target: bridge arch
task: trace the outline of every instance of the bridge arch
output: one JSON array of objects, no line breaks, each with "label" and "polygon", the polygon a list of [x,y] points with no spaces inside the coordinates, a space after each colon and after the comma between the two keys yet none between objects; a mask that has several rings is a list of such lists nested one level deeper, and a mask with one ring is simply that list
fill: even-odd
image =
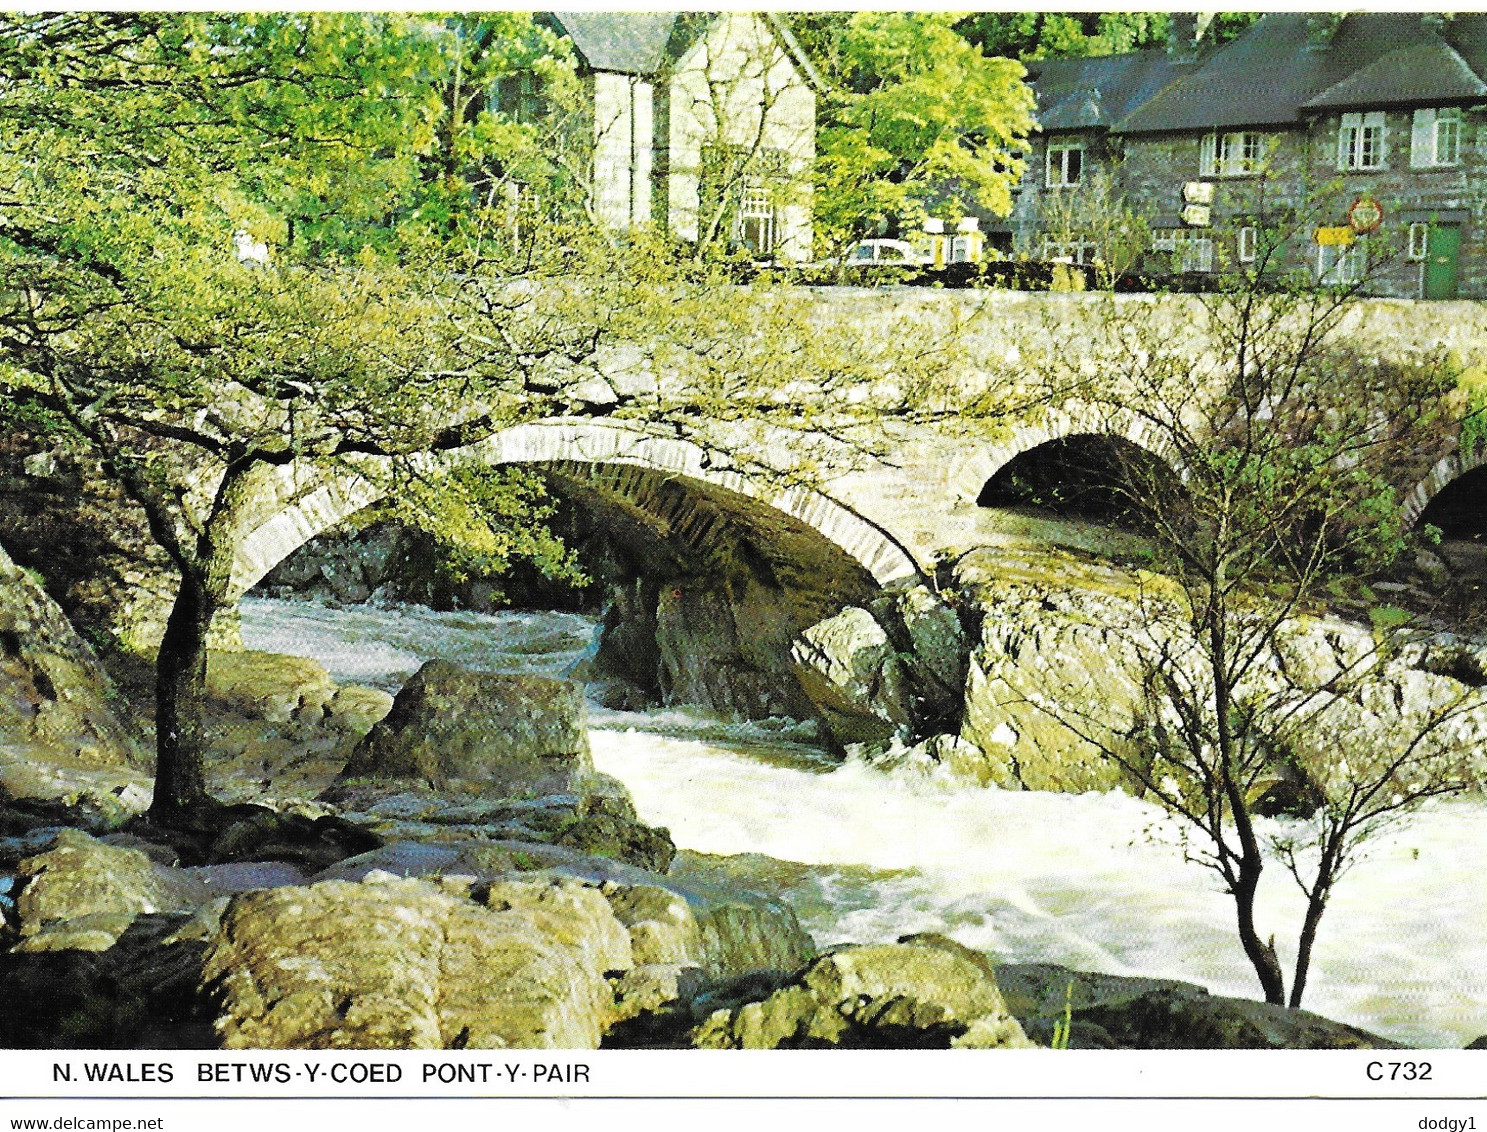
[{"label": "bridge arch", "polygon": [[1431,503],[1445,490],[1469,474],[1487,465],[1487,446],[1476,446],[1471,452],[1457,448],[1435,463],[1425,477],[1414,486],[1405,497],[1402,503],[1403,516],[1406,527],[1412,527],[1418,523]]},{"label": "bridge arch", "polygon": [[[501,465],[626,465],[644,468],[671,478],[693,481],[758,502],[808,526],[853,559],[883,588],[920,579],[919,566],[906,548],[878,525],[820,492],[801,487],[781,488],[722,465],[705,449],[694,443],[655,435],[624,423],[563,420],[512,426],[481,441],[425,461],[426,468],[434,473],[470,464]],[[233,600],[249,591],[268,571],[301,546],[383,497],[384,491],[373,478],[352,473],[331,474],[291,466],[276,470],[263,487],[261,505],[251,508],[238,541],[230,594]]]},{"label": "bridge arch", "polygon": [[1084,408],[1045,412],[1037,421],[1016,426],[1000,439],[968,454],[951,473],[951,487],[959,503],[977,504],[986,486],[1014,460],[1044,445],[1081,436],[1103,437],[1130,443],[1168,464],[1180,476],[1181,470],[1158,431],[1137,415],[1126,412],[1107,414]]}]

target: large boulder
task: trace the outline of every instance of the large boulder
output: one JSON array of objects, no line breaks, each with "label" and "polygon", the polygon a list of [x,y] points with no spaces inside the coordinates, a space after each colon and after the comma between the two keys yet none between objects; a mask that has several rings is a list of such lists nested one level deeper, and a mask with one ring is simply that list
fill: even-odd
[{"label": "large boulder", "polygon": [[206,679],[207,695],[220,705],[250,717],[274,723],[283,723],[291,720],[320,721],[337,693],[337,687],[321,664],[312,659],[261,651],[223,651],[214,649],[209,652]]},{"label": "large boulder", "polygon": [[467,898],[468,881],[436,884],[377,873],[360,883],[340,881],[240,895],[228,907],[204,963],[204,978],[221,990],[223,1008],[216,1027],[226,1048],[596,1048],[613,1011],[613,994],[603,975],[631,966],[628,937],[600,893],[574,882],[493,885],[487,907]]},{"label": "large boulder", "polygon": [[1144,702],[1143,678],[1130,617],[1135,612],[1105,595],[1089,593],[1041,593],[1034,587],[1013,587],[1007,598],[984,610],[982,642],[970,659],[962,737],[985,752],[981,779],[1003,787],[1078,792],[1136,786],[1089,736],[1111,743],[1136,731]]},{"label": "large boulder", "polygon": [[957,612],[922,584],[900,591],[880,594],[865,607],[853,606],[802,631],[790,645],[790,657],[797,679],[839,743],[883,745],[912,734],[949,730],[959,726],[967,666],[967,645]]},{"label": "large boulder", "polygon": [[837,739],[843,743],[885,743],[907,731],[912,719],[907,673],[889,636],[868,610],[850,606],[839,613],[804,630],[791,645],[791,664],[800,684]]},{"label": "large boulder", "polygon": [[1006,1007],[989,964],[951,942],[922,940],[909,943],[842,947],[821,956],[789,982],[760,1001],[713,1013],[693,1032],[694,1045],[704,1048],[1026,1048],[1032,1045]]},{"label": "large boulder", "polygon": [[90,647],[81,639],[59,607],[23,569],[0,548],[0,751],[0,799],[73,800],[86,794],[107,819],[122,820],[128,807],[113,806],[106,796],[138,785],[146,757],[136,735],[115,711],[123,703]]},{"label": "large boulder", "polygon": [[750,575],[718,581],[683,579],[659,588],[655,620],[655,637],[659,654],[658,683],[662,701],[669,704],[694,704],[730,716],[756,719],[774,716],[808,717],[812,705],[791,673],[786,656],[801,615],[790,595],[776,585],[766,585]]},{"label": "large boulder", "polygon": [[57,830],[47,850],[22,860],[17,867],[19,938],[14,951],[31,952],[66,950],[101,951],[112,947],[121,934],[142,914],[191,910],[212,898],[208,887],[187,871],[163,868],[137,849],[108,845],[77,829]]},{"label": "large boulder", "polygon": [[[967,777],[1004,787],[1077,792],[1121,788],[1140,794],[1139,768],[1155,748],[1159,730],[1174,735],[1182,725],[1155,672],[1181,666],[1178,682],[1202,699],[1211,677],[1177,610],[1183,601],[1170,579],[1063,559],[1052,550],[1032,563],[1009,552],[982,550],[964,557],[956,568],[965,596],[980,614],[981,638],[971,657],[960,736],[983,754],[978,764],[959,749],[949,753]],[[1235,700],[1264,724],[1269,763],[1253,784],[1252,802],[1261,813],[1310,812],[1320,801],[1331,775],[1343,766],[1403,749],[1428,731],[1441,748],[1462,753],[1467,773],[1487,777],[1487,759],[1473,755],[1487,745],[1487,697],[1478,685],[1483,667],[1476,649],[1455,639],[1413,644],[1375,640],[1372,629],[1328,618],[1299,617],[1281,624],[1234,690]]]},{"label": "large boulder", "polygon": [[452,663],[438,660],[426,663],[400,690],[389,713],[359,743],[345,769],[345,778],[416,779],[440,787],[456,784],[512,798],[581,791],[585,778],[592,773],[582,689],[574,683],[535,676],[472,672]]}]

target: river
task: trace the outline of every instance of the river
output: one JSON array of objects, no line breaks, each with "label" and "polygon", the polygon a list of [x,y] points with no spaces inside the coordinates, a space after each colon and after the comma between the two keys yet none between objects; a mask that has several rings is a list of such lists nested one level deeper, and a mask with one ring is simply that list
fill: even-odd
[{"label": "river", "polygon": [[[642,820],[669,828],[682,853],[677,868],[766,890],[791,902],[818,943],[887,941],[914,931],[939,931],[1007,962],[1053,962],[1088,970],[1189,980],[1222,994],[1255,997],[1259,988],[1234,934],[1232,904],[1210,873],[1184,861],[1178,829],[1158,809],[1121,794],[1069,795],[976,788],[831,757],[811,745],[808,726],[729,723],[688,711],[618,712],[591,708],[593,762],[629,787]],[[1435,805],[1371,846],[1367,858],[1342,880],[1321,925],[1305,1006],[1412,1046],[1459,1047],[1487,1029],[1487,805],[1459,801]],[[242,634],[247,647],[314,657],[338,680],[395,689],[425,659],[445,658],[477,669],[561,674],[592,648],[594,619],[563,613],[437,613],[415,606],[328,607],[305,602],[250,598],[242,602]],[[1301,896],[1277,866],[1263,880],[1258,918],[1264,933],[1274,932],[1284,962],[1301,917]]]}]

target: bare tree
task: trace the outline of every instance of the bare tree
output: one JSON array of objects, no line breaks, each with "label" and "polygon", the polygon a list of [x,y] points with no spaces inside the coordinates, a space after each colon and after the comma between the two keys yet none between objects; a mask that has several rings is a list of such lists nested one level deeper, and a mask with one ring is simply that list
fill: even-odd
[{"label": "bare tree", "polygon": [[[1395,484],[1412,483],[1440,450],[1460,409],[1453,370],[1431,353],[1373,357],[1337,334],[1368,278],[1328,288],[1284,276],[1263,261],[1213,294],[1166,306],[1112,302],[1098,379],[1084,386],[1084,402],[1120,425],[1121,440],[1135,429],[1169,464],[1128,443],[1113,444],[1106,488],[1143,533],[1153,562],[1121,630],[1144,691],[1133,729],[1116,729],[1104,704],[1078,702],[1078,690],[1028,690],[1028,699],[1090,743],[1183,825],[1188,857],[1216,873],[1234,900],[1238,937],[1269,1002],[1299,1006],[1320,921],[1334,887],[1371,836],[1429,799],[1458,793],[1483,780],[1458,727],[1467,714],[1487,707],[1480,695],[1464,687],[1411,710],[1397,709],[1389,662],[1393,641],[1363,648],[1309,682],[1288,678],[1276,656],[1305,636],[1307,619],[1326,607],[1329,585],[1378,570],[1396,558],[1409,540]],[[1266,863],[1279,860],[1308,900],[1289,984],[1271,936],[1257,922],[1256,894]],[[1267,835],[1260,801],[1281,776],[1300,780],[1300,818]],[[1287,263],[1285,239],[1274,239],[1262,253]]]},{"label": "bare tree", "polygon": [[1044,258],[1050,258],[1050,251],[1093,269],[1098,287],[1112,289],[1116,281],[1136,267],[1150,244],[1150,227],[1144,216],[1130,204],[1120,188],[1120,173],[1117,165],[1104,165],[1086,175],[1076,188],[1047,190],[1040,202],[1038,224]]}]

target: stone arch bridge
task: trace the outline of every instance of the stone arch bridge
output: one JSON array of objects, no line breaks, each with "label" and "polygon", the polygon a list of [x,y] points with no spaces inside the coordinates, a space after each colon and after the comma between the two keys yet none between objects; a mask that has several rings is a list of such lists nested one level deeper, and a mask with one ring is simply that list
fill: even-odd
[{"label": "stone arch bridge", "polygon": [[[1012,459],[1050,442],[1084,434],[1120,437],[1162,457],[1160,446],[1134,416],[1101,419],[1087,412],[1046,412],[980,440],[960,431],[885,422],[874,446],[886,455],[802,488],[732,471],[729,460],[698,445],[649,433],[642,426],[590,418],[558,419],[515,426],[438,459],[447,468],[463,463],[533,466],[595,500],[620,508],[664,537],[680,536],[704,547],[730,524],[752,529],[757,544],[801,544],[814,540],[821,553],[798,558],[852,589],[905,587],[923,578],[936,562],[984,542],[987,515],[976,502],[986,484]],[[827,289],[818,294],[820,318],[858,325],[924,326],[930,335],[952,315],[970,330],[971,353],[994,359],[1003,372],[1029,341],[1041,339],[1043,348],[1077,351],[1098,328],[1099,296],[883,289]],[[330,475],[291,466],[266,472],[243,519],[233,577],[234,595],[245,593],[280,560],[380,497],[373,479],[350,474]],[[1487,358],[1487,305],[1371,300],[1360,305],[1339,330],[1385,354],[1395,350],[1444,348],[1481,365]],[[1487,453],[1454,453],[1443,459],[1417,484],[1402,485],[1412,520],[1452,480],[1487,460]],[[1114,301],[1147,305],[1150,318],[1182,320],[1183,297],[1117,296]]]},{"label": "stone arch bridge", "polygon": [[[896,429],[886,440],[889,457],[809,486],[791,485],[728,468],[726,459],[698,444],[654,435],[642,427],[587,419],[558,419],[509,427],[484,440],[425,463],[424,472],[434,474],[466,464],[533,467],[572,486],[627,502],[666,534],[703,546],[714,532],[707,527],[719,515],[764,528],[777,540],[813,536],[870,578],[876,587],[894,588],[918,582],[938,559],[977,544],[981,510],[976,501],[987,481],[1012,458],[1053,440],[1090,433],[1121,436],[1152,451],[1159,450],[1135,423],[1056,413],[978,444],[925,429]],[[242,522],[232,579],[234,597],[245,593],[286,556],[383,497],[378,477],[288,467],[264,475]],[[680,492],[657,493],[657,481],[678,485]],[[689,506],[687,501],[706,501],[706,507]]]}]

